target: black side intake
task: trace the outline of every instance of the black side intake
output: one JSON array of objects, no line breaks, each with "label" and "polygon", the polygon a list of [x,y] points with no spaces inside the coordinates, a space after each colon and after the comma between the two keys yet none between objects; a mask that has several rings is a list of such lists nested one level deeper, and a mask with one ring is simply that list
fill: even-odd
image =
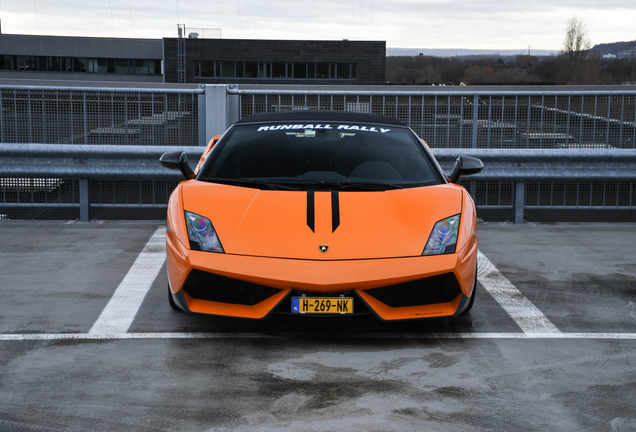
[{"label": "black side intake", "polygon": [[193,269],[186,280],[183,289],[189,296],[195,299],[234,304],[246,305],[253,306],[263,301],[282,290],[275,288],[235,279],[203,271],[197,269]]},{"label": "black side intake", "polygon": [[397,307],[418,306],[452,302],[461,292],[461,288],[453,272],[440,275],[425,278],[403,283],[366,290],[364,292],[390,307]]}]

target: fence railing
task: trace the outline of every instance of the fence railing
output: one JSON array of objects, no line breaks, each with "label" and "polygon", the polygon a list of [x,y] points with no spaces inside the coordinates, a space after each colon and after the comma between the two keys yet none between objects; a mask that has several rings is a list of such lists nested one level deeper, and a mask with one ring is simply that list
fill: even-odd
[{"label": "fence railing", "polygon": [[[173,146],[133,146],[56,145],[40,144],[0,144],[0,219],[29,219],[33,218],[89,220],[93,217],[106,218],[160,219],[164,217],[170,193],[183,178],[180,174],[162,167],[158,159],[164,152],[175,151]],[[195,163],[201,155],[203,147],[181,147]]]},{"label": "fence railing", "polygon": [[222,132],[231,124],[240,118],[257,113],[296,110],[331,110],[370,113],[395,117],[410,127],[433,148],[518,148],[537,149],[636,148],[636,89],[627,86],[624,90],[569,90],[565,86],[549,91],[517,90],[497,91],[466,87],[455,90],[442,90],[432,87],[410,91],[395,91],[387,87],[343,90],[337,89],[320,90],[310,86],[292,90],[270,89],[242,89],[237,85],[202,85],[197,88],[115,88],[47,86],[14,86],[0,85],[0,142],[20,143],[154,145],[186,146],[191,145],[204,145],[211,136]]},{"label": "fence railing", "polygon": [[[534,215],[531,219],[535,221],[547,221],[545,212],[569,212],[596,211],[633,212],[636,208],[636,150],[562,149],[558,150],[496,149],[433,149],[435,156],[445,172],[450,172],[457,154],[465,154],[480,158],[486,166],[481,173],[466,178],[462,183],[469,191],[475,200],[479,214],[483,216],[494,211],[508,213],[504,219],[520,223],[527,219],[528,212],[544,211],[542,215]],[[636,221],[636,214],[619,216],[615,219]],[[588,214],[588,220],[598,220]],[[583,217],[577,220],[587,220]]]},{"label": "fence railing", "polygon": [[[241,88],[237,85],[215,85],[145,88],[131,88],[0,85],[0,142],[18,146],[23,156],[38,159],[35,153],[55,155],[54,160],[69,169],[63,174],[44,163],[19,172],[9,168],[15,164],[25,167],[22,161],[3,159],[0,183],[0,217],[75,219],[82,202],[83,213],[102,218],[123,217],[161,217],[171,191],[179,180],[164,170],[149,175],[145,173],[163,150],[160,146],[201,146],[238,119],[254,113],[296,110],[331,110],[379,114],[395,117],[410,127],[431,146],[440,159],[453,158],[459,154],[473,154],[483,159],[487,168],[481,175],[462,182],[475,198],[480,217],[487,220],[636,220],[634,180],[623,175],[634,168],[622,166],[636,147],[636,88],[585,90],[556,87],[552,90],[485,90],[478,87],[396,89],[391,87],[285,88]],[[140,166],[142,146],[147,146],[152,158]],[[103,173],[85,171],[98,166],[107,167]],[[117,160],[106,161],[108,150],[117,154]],[[611,165],[624,176],[619,178],[607,170]],[[28,146],[35,142],[50,144],[49,148]],[[506,177],[509,165],[517,169],[512,177]],[[558,168],[567,160],[568,170]],[[556,169],[560,176],[549,177]],[[521,177],[524,172],[532,173],[530,177]],[[500,170],[497,175],[484,175]]]},{"label": "fence railing", "polygon": [[572,91],[564,90],[542,91],[488,91],[465,87],[455,91],[433,90],[426,91],[312,90],[251,90],[229,89],[240,97],[240,117],[257,113],[296,110],[331,110],[361,112],[395,117],[410,127],[432,147],[451,148],[518,148],[537,149],[560,148],[636,148],[636,90],[622,90]]},{"label": "fence railing", "polygon": [[[70,209],[76,212],[80,220],[87,221],[95,211],[106,209],[123,211],[156,209],[165,212],[169,194],[182,178],[180,173],[163,168],[158,161],[163,152],[174,150],[172,147],[64,145],[53,146],[44,144],[0,144],[0,213],[11,219],[11,212]],[[509,212],[508,221],[523,222],[527,211],[551,208],[563,210],[607,210],[630,211],[633,215],[636,208],[636,150],[557,150],[547,151],[503,149],[434,149],[436,157],[446,172],[450,172],[455,158],[460,154],[476,156],[484,161],[485,167],[481,173],[465,178],[464,184],[476,200],[478,213],[492,210]],[[193,166],[203,151],[203,147],[184,147]],[[551,184],[549,191],[541,190],[540,183]]]},{"label": "fence railing", "polygon": [[0,142],[23,143],[121,145],[163,145],[178,146],[199,144],[199,97],[205,93],[205,88],[195,89],[124,88],[12,86],[0,85]]}]

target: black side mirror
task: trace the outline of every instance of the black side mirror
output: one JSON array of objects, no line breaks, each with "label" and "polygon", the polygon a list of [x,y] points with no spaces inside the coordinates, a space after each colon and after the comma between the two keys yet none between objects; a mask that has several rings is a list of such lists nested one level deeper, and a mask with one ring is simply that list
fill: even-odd
[{"label": "black side mirror", "polygon": [[186,179],[192,179],[196,176],[193,171],[188,162],[187,155],[182,151],[175,152],[168,152],[163,154],[160,158],[160,162],[164,167],[175,170],[179,169],[180,171]]},{"label": "black side mirror", "polygon": [[477,158],[465,155],[461,155],[457,157],[454,168],[449,178],[450,182],[457,183],[460,176],[465,175],[478,174],[484,167],[483,162]]}]

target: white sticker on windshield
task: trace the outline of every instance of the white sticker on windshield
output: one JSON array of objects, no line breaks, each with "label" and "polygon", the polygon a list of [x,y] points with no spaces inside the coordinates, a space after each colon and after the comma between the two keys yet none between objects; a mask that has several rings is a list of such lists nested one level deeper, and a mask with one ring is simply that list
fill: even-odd
[{"label": "white sticker on windshield", "polygon": [[[260,126],[256,132],[264,131],[293,130],[306,129],[321,130],[329,130],[334,128],[329,124],[324,125],[320,124],[288,124],[286,125],[282,125]],[[339,125],[336,130],[359,131],[382,133],[386,133],[392,130],[389,128],[378,128],[370,126],[348,125]]]},{"label": "white sticker on windshield", "polygon": [[331,125],[327,124],[328,125],[314,124],[293,124],[289,125],[280,125],[266,126],[262,126],[258,128],[257,132],[264,131],[289,130],[308,129],[320,130],[323,129],[333,129]]},{"label": "white sticker on windshield", "polygon": [[359,131],[377,132],[384,133],[388,132],[392,129],[384,128],[380,128],[364,126],[350,125],[339,125],[337,129],[340,130],[346,130],[350,131],[354,130]]}]

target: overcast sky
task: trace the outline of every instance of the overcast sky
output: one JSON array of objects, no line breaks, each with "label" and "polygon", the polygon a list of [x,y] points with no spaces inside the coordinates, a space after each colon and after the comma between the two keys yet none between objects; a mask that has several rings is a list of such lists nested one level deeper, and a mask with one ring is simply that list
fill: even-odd
[{"label": "overcast sky", "polygon": [[567,20],[575,14],[584,20],[592,44],[636,40],[636,0],[476,0],[472,1],[436,0],[214,0],[207,1],[178,0],[0,0],[1,33],[18,34],[152,38],[177,36],[177,22],[189,28],[221,28],[222,38],[269,39],[317,39],[386,40],[387,47],[430,48],[516,49],[521,52],[529,47],[536,49],[561,49]]}]

